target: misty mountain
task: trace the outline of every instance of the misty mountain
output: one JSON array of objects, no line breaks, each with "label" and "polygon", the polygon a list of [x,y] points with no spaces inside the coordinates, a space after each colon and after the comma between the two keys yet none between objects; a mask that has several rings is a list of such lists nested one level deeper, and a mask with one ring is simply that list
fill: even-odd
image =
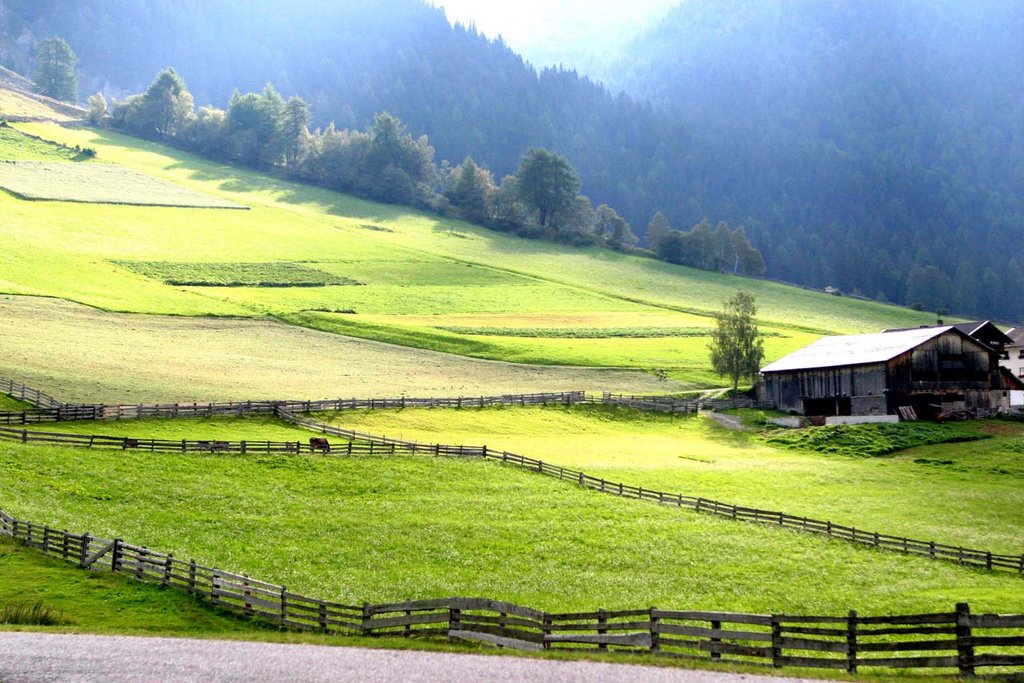
[{"label": "misty mountain", "polygon": [[1016,242],[1024,229],[1024,8],[1012,0],[987,0],[970,4],[947,0],[707,0],[684,2],[626,48],[622,60],[608,69],[608,83],[620,96],[570,70],[536,70],[501,42],[447,22],[442,12],[419,0],[252,2],[213,0],[0,0],[0,62],[25,73],[32,41],[54,34],[66,37],[81,59],[82,97],[100,88],[113,95],[141,91],[164,66],[175,66],[199,102],[224,106],[234,90],[258,90],[269,80],[286,95],[298,94],[312,103],[316,125],[363,128],[383,109],[400,117],[414,135],[427,134],[439,157],[459,162],[468,154],[500,176],[513,171],[526,148],[539,145],[566,155],[580,173],[586,195],[616,207],[641,233],[654,212],[661,209],[675,228],[688,228],[705,218],[746,226],[753,243],[764,253],[770,276],[819,287],[828,285],[904,303],[1008,319],[1024,318],[1024,273]]},{"label": "misty mountain", "polygon": [[633,42],[615,71],[615,84],[708,142],[702,151],[708,171],[703,179],[681,178],[671,186],[685,201],[664,207],[669,220],[686,225],[707,214],[746,224],[776,277],[819,286],[828,284],[906,303],[1021,318],[1024,255],[1016,248],[1024,226],[1024,4],[1011,0],[964,2],[953,0],[768,0],[760,2],[717,0],[682,3],[653,29]]}]

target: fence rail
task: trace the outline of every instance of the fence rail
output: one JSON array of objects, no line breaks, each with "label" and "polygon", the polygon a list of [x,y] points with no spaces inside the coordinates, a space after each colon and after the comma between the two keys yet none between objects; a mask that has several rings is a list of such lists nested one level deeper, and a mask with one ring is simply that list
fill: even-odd
[{"label": "fence rail", "polygon": [[648,412],[679,413],[696,413],[702,410],[719,410],[743,408],[774,409],[776,405],[769,401],[761,401],[748,397],[740,397],[721,399],[682,399],[665,396],[642,396],[615,394],[608,392],[604,392],[598,397],[590,397],[587,402],[609,405],[624,406]]},{"label": "fence rail", "polygon": [[37,389],[32,388],[10,379],[4,379],[0,378],[0,393],[5,394],[23,402],[32,404],[41,408],[58,408],[64,404],[51,396]]},{"label": "fence rail", "polygon": [[366,409],[434,408],[480,408],[498,405],[517,406],[540,405],[570,405],[588,402],[585,392],[579,391],[489,396],[426,398],[408,397],[367,399],[347,398],[316,400],[265,400],[193,403],[141,404],[63,404],[37,391],[7,380],[0,380],[0,393],[7,393],[19,399],[26,392],[36,400],[27,401],[40,407],[36,410],[13,412],[0,412],[0,424],[27,424],[41,422],[144,419],[258,415],[270,415],[280,408],[294,412],[321,412]]},{"label": "fence rail", "polygon": [[116,436],[48,432],[0,427],[0,440],[16,441],[23,443],[54,444],[72,447],[99,448],[154,452],[177,453],[274,453],[297,454],[306,452],[329,453],[344,455],[394,455],[400,452],[412,452],[398,443],[385,444],[371,441],[346,440],[342,443],[331,443],[325,440],[311,439],[307,444],[300,441],[286,441],[282,442],[253,440],[230,441],[226,440],[190,440],[146,439]]},{"label": "fence rail", "polygon": [[90,570],[116,572],[141,581],[188,592],[212,605],[289,629],[369,636],[438,636],[520,650],[613,651],[768,666],[776,668],[796,667],[856,671],[867,669],[940,669],[971,677],[984,668],[1024,669],[1024,615],[973,614],[966,603],[957,604],[954,610],[943,613],[863,617],[853,610],[842,616],[755,614],[650,608],[579,613],[553,613],[487,598],[454,597],[393,603],[350,605],[314,598],[250,576],[206,566],[124,541],[68,532],[17,519],[0,510],[0,534]]}]

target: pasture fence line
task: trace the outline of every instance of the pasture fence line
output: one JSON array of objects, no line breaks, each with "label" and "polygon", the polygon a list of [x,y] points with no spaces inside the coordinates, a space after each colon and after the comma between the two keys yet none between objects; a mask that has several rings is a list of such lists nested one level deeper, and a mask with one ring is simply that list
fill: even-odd
[{"label": "pasture fence line", "polygon": [[307,445],[299,441],[273,441],[251,440],[231,441],[227,440],[149,439],[101,435],[48,432],[0,427],[0,440],[16,441],[21,443],[50,444],[72,447],[96,448],[169,453],[281,453],[285,454],[316,453],[329,453],[343,455],[394,455],[400,452],[412,452],[398,444],[383,444],[378,442],[349,440],[340,444],[333,444],[312,438]]},{"label": "pasture fence line", "polygon": [[481,408],[498,405],[512,406],[597,404],[628,407],[647,412],[678,413],[696,413],[702,410],[717,410],[743,408],[774,409],[774,404],[746,397],[719,399],[682,399],[668,396],[628,395],[609,392],[589,393],[581,390],[560,392],[449,397],[426,397],[346,398],[311,400],[246,400],[242,401],[117,404],[88,404],[64,403],[45,393],[9,379],[0,379],[0,392],[37,406],[37,410],[0,412],[0,424],[20,424],[80,420],[100,420],[257,415],[270,415],[279,407],[294,412],[319,412],[367,409],[432,408]]},{"label": "pasture fence line", "polygon": [[366,636],[417,637],[430,636],[484,643],[516,650],[587,652],[610,651],[780,668],[794,667],[839,670],[854,673],[867,669],[936,669],[969,677],[996,666],[1003,671],[1024,669],[1024,615],[974,614],[967,603],[959,603],[948,612],[863,617],[854,610],[842,615],[755,614],[698,610],[645,608],[568,613],[555,613],[488,598],[456,597],[376,604],[349,605],[307,596],[276,584],[126,542],[122,538],[104,539],[85,533],[71,533],[17,518],[0,510],[0,534],[48,554],[92,571],[109,571],[166,588],[184,591],[214,606],[285,629]]},{"label": "pasture fence line", "polygon": [[46,409],[58,408],[64,405],[64,404],[48,394],[37,389],[29,387],[13,380],[0,378],[0,392],[18,400]]},{"label": "pasture fence line", "polygon": [[600,396],[588,398],[588,402],[609,405],[628,407],[647,412],[678,413],[697,413],[703,410],[719,410],[745,408],[752,408],[773,410],[776,405],[772,402],[759,400],[744,396],[718,399],[683,399],[667,396],[644,396],[616,394],[609,392],[603,392]]},{"label": "pasture fence line", "polygon": [[345,429],[303,418],[280,408],[277,416],[295,425],[321,434],[402,447],[412,452],[464,457],[481,457],[574,483],[581,487],[621,497],[648,501],[732,519],[818,534],[879,549],[949,561],[989,570],[1006,570],[1024,574],[1024,555],[1011,555],[870,531],[775,510],[765,510],[709,499],[616,482],[593,476],[580,471],[514,453],[478,446],[432,444],[398,439]]},{"label": "pasture fence line", "polygon": [[[434,408],[480,408],[494,406],[574,405],[586,402],[586,394],[582,391],[556,392],[491,396],[471,396],[432,398],[411,397],[383,398],[346,398],[311,400],[256,400],[215,402],[112,404],[63,404],[35,390],[27,389],[31,396],[40,395],[56,403],[51,404],[37,403],[39,409],[28,411],[16,411],[0,412],[0,424],[26,424],[44,422],[141,419],[260,415],[272,415],[279,408],[295,412],[321,412],[366,409]],[[0,392],[4,393],[9,380],[0,380]]]}]

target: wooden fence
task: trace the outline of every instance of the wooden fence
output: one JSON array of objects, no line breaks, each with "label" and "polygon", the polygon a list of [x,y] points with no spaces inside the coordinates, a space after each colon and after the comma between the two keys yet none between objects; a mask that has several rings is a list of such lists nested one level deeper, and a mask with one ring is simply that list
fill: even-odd
[{"label": "wooden fence", "polygon": [[0,378],[0,392],[21,401],[43,408],[58,408],[64,404],[53,397],[43,392],[12,380]]},{"label": "wooden fence", "polygon": [[87,533],[75,534],[20,520],[0,511],[0,533],[86,569],[116,572],[148,583],[183,590],[220,608],[290,629],[370,636],[438,636],[520,650],[615,651],[783,668],[792,667],[857,671],[865,669],[938,669],[970,676],[985,668],[1006,671],[1024,670],[1024,615],[973,614],[963,602],[947,613],[863,617],[853,611],[841,616],[772,615],[651,608],[559,614],[486,598],[445,598],[381,604],[348,605],[307,596],[242,574],[205,566],[117,539],[96,538]]},{"label": "wooden fence", "polygon": [[665,396],[642,396],[615,394],[608,392],[603,392],[600,396],[588,398],[588,402],[609,405],[624,406],[647,412],[680,413],[696,413],[702,410],[722,410],[742,408],[774,409],[775,405],[771,402],[761,401],[747,397],[739,397],[720,399],[682,399]]},{"label": "wooden fence", "polygon": [[258,415],[270,415],[280,408],[294,412],[321,412],[366,409],[433,408],[479,408],[497,405],[517,406],[540,405],[570,405],[586,402],[586,394],[582,391],[548,393],[442,398],[426,398],[406,397],[373,399],[273,400],[191,403],[106,405],[102,404],[62,404],[29,411],[13,412],[0,412],[0,424],[29,424],[34,423],[85,420],[111,420]]},{"label": "wooden fence", "polygon": [[742,521],[747,521],[823,535],[881,549],[938,559],[954,561],[964,565],[989,569],[1008,570],[1024,574],[1024,555],[1011,555],[874,532],[774,510],[765,510],[708,499],[610,481],[572,469],[513,453],[477,446],[430,444],[391,438],[337,427],[302,418],[284,409],[279,409],[278,415],[293,424],[322,434],[403,447],[409,451],[439,455],[482,457],[575,483],[582,487],[613,495],[691,509],[695,511]]},{"label": "wooden fence", "polygon": [[0,440],[16,441],[21,443],[50,444],[73,447],[97,448],[170,453],[274,453],[295,454],[311,452],[344,455],[394,455],[401,452],[409,453],[413,451],[398,444],[384,444],[379,442],[347,440],[341,443],[320,443],[293,441],[280,442],[253,440],[232,441],[226,440],[188,440],[148,439],[114,436],[45,432],[0,427]]}]

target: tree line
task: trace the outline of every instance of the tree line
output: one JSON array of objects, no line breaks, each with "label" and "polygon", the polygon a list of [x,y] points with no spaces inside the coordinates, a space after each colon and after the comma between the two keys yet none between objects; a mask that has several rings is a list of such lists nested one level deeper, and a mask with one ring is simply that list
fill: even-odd
[{"label": "tree line", "polygon": [[[365,130],[338,129],[333,124],[312,131],[310,104],[296,95],[286,99],[269,83],[260,92],[234,93],[226,109],[209,106],[195,108],[194,99],[181,76],[170,67],[160,72],[145,91],[109,105],[101,92],[89,97],[89,119],[142,137],[166,141],[209,158],[282,173],[287,177],[386,203],[406,205],[529,238],[541,238],[579,246],[597,245],[624,251],[641,252],[675,263],[706,269],[762,275],[764,262],[746,238],[742,227],[732,231],[723,223],[713,232],[707,220],[686,233],[669,228],[659,212],[652,223],[666,227],[654,250],[638,250],[638,239],[627,221],[606,203],[595,207],[581,191],[579,174],[563,156],[542,148],[530,148],[524,153],[516,172],[496,181],[492,173],[469,157],[453,167],[449,161],[435,162],[435,151],[426,136],[414,138],[396,116],[380,112]],[[690,258],[690,244],[697,255]]]}]

